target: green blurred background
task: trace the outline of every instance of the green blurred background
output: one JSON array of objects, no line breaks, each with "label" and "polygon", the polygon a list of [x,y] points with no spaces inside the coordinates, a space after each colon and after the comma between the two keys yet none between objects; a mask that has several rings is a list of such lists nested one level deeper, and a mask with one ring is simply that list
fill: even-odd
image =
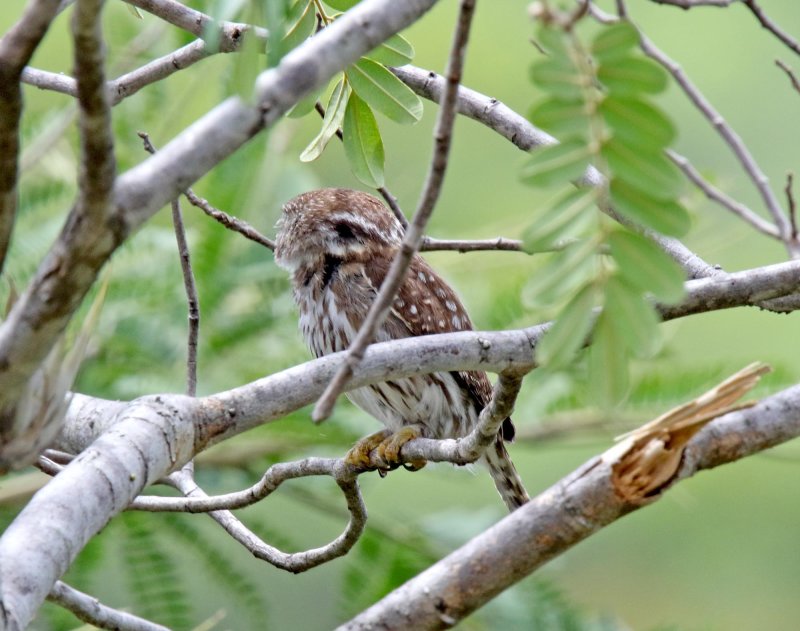
[{"label": "green blurred background", "polygon": [[[682,483],[657,504],[627,517],[575,548],[462,624],[464,628],[575,629],[596,628],[730,630],[798,628],[800,579],[798,449],[791,444]],[[295,577],[253,559],[201,516],[123,514],[90,544],[67,580],[114,606],[128,607],[178,628],[190,628],[219,614],[218,628],[328,629],[504,515],[488,475],[439,465],[417,473],[361,477],[370,518],[367,534],[348,557]],[[777,369],[758,390],[765,395],[798,380],[797,315],[780,316],[749,309],[703,315],[664,325],[666,344],[658,358],[634,365],[634,391],[623,413],[607,419],[587,402],[579,376],[528,377],[515,416],[521,438],[511,451],[531,494],[539,492],[609,445],[614,435],[701,391],[751,361],[767,361]],[[779,194],[787,171],[798,171],[800,98],[773,59],[800,66],[789,51],[763,30],[744,6],[683,11],[642,1],[629,3],[633,19],[684,68],[746,142]],[[220,228],[191,207],[185,211],[202,309],[198,394],[213,393],[260,377],[310,358],[298,335],[288,282],[268,251]],[[110,291],[77,390],[118,399],[183,390],[186,308],[168,210],[163,210],[120,250],[110,267]],[[518,171],[526,156],[498,135],[467,119],[459,120],[444,190],[428,232],[447,238],[519,237],[548,195],[519,183]],[[358,187],[335,141],[312,166],[296,159],[319,127],[319,119],[287,120],[256,139],[197,184],[198,194],[271,235],[282,203],[296,193],[318,186]],[[20,288],[62,224],[75,190],[76,139],[71,98],[27,88],[24,125],[22,206],[8,271]],[[312,427],[307,409],[223,445],[198,465],[200,481],[210,493],[236,489],[253,482],[271,462],[316,454],[339,455],[359,436],[376,429],[376,423],[342,400],[331,421]],[[144,129],[158,147],[225,98],[234,57],[218,55],[141,92],[113,109],[120,172],[146,158],[135,132]],[[535,53],[526,1],[478,2],[464,83],[524,113],[537,96],[526,75]],[[541,321],[551,314],[527,308],[520,295],[544,259],[516,253],[431,253],[426,257],[461,293],[479,329],[515,328]],[[342,502],[328,480],[305,480],[241,514],[269,542],[292,550],[323,544],[343,527]],[[708,261],[732,271],[783,260],[785,252],[694,192],[687,193],[695,224],[686,243]],[[680,127],[677,149],[721,187],[760,211],[758,195],[718,136],[678,90],[672,89],[659,100]],[[188,36],[146,14],[139,21],[120,0],[108,0],[104,18],[113,77],[190,41]],[[379,120],[387,153],[387,185],[409,215],[415,206],[430,156],[436,106],[426,102],[424,121],[410,129]],[[457,3],[447,0],[406,33],[416,48],[415,65],[443,71]],[[70,72],[69,10],[57,20],[33,63],[39,68]],[[787,30],[800,30],[800,6],[792,0],[765,0],[762,8]],[[76,620],[49,605],[35,624],[40,629],[73,629]],[[3,32],[22,13],[23,0],[6,0],[0,7],[0,28]],[[577,420],[583,428],[544,437],[543,432]],[[11,519],[20,504],[5,500],[1,517]]]}]

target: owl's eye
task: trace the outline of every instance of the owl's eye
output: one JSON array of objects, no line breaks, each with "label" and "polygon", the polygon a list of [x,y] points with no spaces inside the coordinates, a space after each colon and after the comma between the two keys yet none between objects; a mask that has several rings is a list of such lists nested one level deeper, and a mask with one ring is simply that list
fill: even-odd
[{"label": "owl's eye", "polygon": [[335,230],[340,238],[347,240],[354,240],[356,237],[353,231],[351,226],[342,222],[335,225]]}]

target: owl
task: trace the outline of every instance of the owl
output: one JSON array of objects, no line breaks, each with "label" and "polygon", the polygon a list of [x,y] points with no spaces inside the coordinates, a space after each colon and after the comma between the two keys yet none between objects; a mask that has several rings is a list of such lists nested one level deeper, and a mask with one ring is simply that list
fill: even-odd
[{"label": "owl", "polygon": [[[275,254],[276,263],[291,274],[293,297],[300,311],[299,328],[312,353],[318,357],[347,349],[359,330],[401,246],[404,229],[390,210],[379,199],[360,191],[330,188],[304,193],[285,203],[278,226]],[[351,402],[384,424],[385,430],[361,440],[347,455],[348,462],[367,469],[370,450],[377,448],[389,466],[396,466],[403,443],[417,437],[438,439],[463,437],[475,427],[481,411],[491,398],[491,385],[485,373],[477,371],[453,371],[411,376],[362,387],[346,393]],[[415,255],[387,317],[372,341],[380,342],[430,334],[472,330],[471,320],[455,292],[419,255]],[[506,506],[512,511],[527,501],[528,496],[503,443],[514,438],[514,427],[510,418],[505,420],[495,440],[482,457]]]}]

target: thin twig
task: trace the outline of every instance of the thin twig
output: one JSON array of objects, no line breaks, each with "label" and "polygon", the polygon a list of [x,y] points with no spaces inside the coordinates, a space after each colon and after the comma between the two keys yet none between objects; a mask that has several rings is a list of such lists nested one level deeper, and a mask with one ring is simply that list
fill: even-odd
[{"label": "thin twig", "polygon": [[784,71],[787,75],[789,79],[794,90],[800,93],[800,81],[790,67],[780,59],[776,59],[775,64]]},{"label": "thin twig", "polygon": [[193,271],[191,265],[190,252],[188,246],[180,205],[180,201],[176,199],[171,203],[172,217],[179,253],[187,300],[188,310],[187,369],[187,380],[186,395],[191,396],[196,396],[197,378],[197,352],[199,332],[200,317],[199,300]]},{"label": "thin twig", "polygon": [[395,257],[379,292],[347,353],[346,358],[315,407],[312,416],[315,422],[320,422],[329,416],[337,398],[351,376],[353,369],[363,358],[364,352],[388,314],[390,307],[424,235],[424,229],[438,199],[447,166],[454,122],[457,114],[458,90],[460,84],[469,32],[476,0],[461,0],[458,19],[449,56],[447,71],[447,83],[441,100],[439,113],[434,134],[435,148],[423,191],[414,218],[407,231],[401,249]]},{"label": "thin twig", "polygon": [[263,246],[271,250],[275,249],[275,242],[258,231],[252,225],[245,221],[234,216],[228,214],[214,207],[205,199],[199,196],[190,188],[185,191],[184,194],[189,202],[194,206],[202,210],[205,214],[214,219],[225,227],[238,233],[246,238]]},{"label": "thin twig", "polygon": [[762,26],[769,31],[796,54],[800,55],[800,43],[789,35],[779,27],[768,17],[754,0],[742,0],[743,4],[750,10]]},{"label": "thin twig", "polygon": [[677,7],[686,10],[696,7],[703,6],[726,7],[737,0],[650,0],[656,4],[676,6]]},{"label": "thin twig", "polygon": [[149,621],[129,613],[117,610],[102,604],[99,600],[72,587],[61,581],[56,581],[47,599],[71,612],[80,620],[96,627],[103,629],[126,631],[169,631],[167,627]]},{"label": "thin twig", "polygon": [[[187,382],[186,395],[191,396],[196,396],[197,372],[197,352],[200,318],[199,301],[196,284],[192,268],[189,249],[179,201],[177,199],[172,201],[171,206],[173,224],[178,248],[188,307],[188,321],[189,325],[187,347]],[[147,133],[138,132],[146,151],[151,154],[155,154],[156,150]]]},{"label": "thin twig", "polygon": [[[246,238],[262,245],[270,250],[274,250],[275,244],[273,240],[265,236],[253,227],[247,222],[230,215],[214,207],[205,199],[199,196],[190,188],[183,192],[188,201],[194,206],[201,209],[205,214],[214,219],[225,227],[241,234]],[[144,143],[146,148],[149,147],[155,151],[147,133],[141,131],[137,133]]]},{"label": "thin twig", "polygon": [[787,177],[785,189],[785,193],[787,198],[788,214],[792,230],[792,237],[797,239],[798,233],[797,217],[796,208],[796,203],[793,190],[793,172],[787,173]]},{"label": "thin twig", "polygon": [[525,252],[523,241],[499,237],[493,239],[475,240],[460,240],[438,239],[427,236],[425,236],[420,245],[419,251],[457,251],[463,253],[477,251],[502,251]]},{"label": "thin twig", "polygon": [[716,202],[742,219],[760,232],[774,238],[781,239],[781,235],[775,226],[758,215],[745,205],[729,196],[706,180],[687,158],[668,148],[666,154],[683,172],[689,180],[711,200]]}]

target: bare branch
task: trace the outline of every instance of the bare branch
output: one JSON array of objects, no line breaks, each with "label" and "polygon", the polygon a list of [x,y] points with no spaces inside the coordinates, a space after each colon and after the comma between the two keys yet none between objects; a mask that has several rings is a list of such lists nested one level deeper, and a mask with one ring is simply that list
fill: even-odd
[{"label": "bare branch", "polygon": [[656,4],[675,6],[685,10],[700,6],[726,7],[738,0],[650,0]]},{"label": "bare branch", "polygon": [[[185,228],[181,212],[179,200],[175,199],[171,202],[172,218],[177,243],[188,306],[188,320],[189,326],[187,346],[187,384],[186,395],[195,397],[197,380],[197,348],[199,332],[200,317],[199,302],[195,280],[191,266],[190,253],[187,242]],[[138,132],[143,141],[145,150],[150,154],[154,154],[156,150],[147,134],[143,132]]]},{"label": "bare branch", "polygon": [[463,253],[475,251],[503,251],[524,252],[523,241],[499,237],[493,239],[477,240],[456,240],[438,239],[426,236],[425,235],[420,246],[420,251],[457,251]]},{"label": "bare branch", "polygon": [[173,223],[178,247],[185,290],[187,295],[188,313],[187,366],[187,382],[186,395],[191,396],[196,396],[197,378],[197,351],[199,332],[200,317],[199,300],[193,271],[192,271],[190,255],[179,200],[175,199],[171,204]]},{"label": "bare branch", "polygon": [[412,222],[407,229],[400,251],[396,255],[375,299],[356,336],[350,345],[345,359],[323,395],[315,406],[312,416],[315,422],[320,422],[329,416],[337,398],[344,388],[356,365],[362,360],[364,351],[374,338],[376,331],[386,319],[395,296],[405,277],[414,255],[418,251],[427,222],[434,209],[440,193],[447,165],[452,136],[452,131],[457,113],[458,93],[472,18],[474,12],[475,0],[461,0],[458,19],[451,47],[446,74],[447,80],[440,103],[440,108],[434,132],[435,145],[434,152],[419,203]]},{"label": "bare branch", "polygon": [[[184,493],[185,498],[171,498],[152,496],[138,497],[129,508],[153,512],[176,511],[193,513],[206,511],[236,540],[257,557],[279,568],[295,573],[302,572],[344,555],[351,549],[363,532],[367,519],[366,509],[356,481],[357,471],[339,459],[310,458],[296,462],[276,464],[269,468],[260,481],[248,489],[224,495],[209,497],[188,478],[176,480],[176,487]],[[230,511],[252,505],[268,496],[287,480],[320,475],[331,476],[340,487],[346,499],[349,516],[349,520],[344,532],[331,542],[319,548],[293,553],[286,553],[264,542],[242,524]]]},{"label": "bare branch", "polygon": [[71,219],[75,223],[88,222],[93,224],[104,220],[109,214],[116,170],[113,147],[114,143],[109,105],[105,88],[104,66],[105,59],[100,16],[104,0],[79,0],[74,10],[72,26],[75,43],[74,63],[79,111],[79,123],[82,154],[79,175],[80,200],[74,214],[82,214]]},{"label": "bare branch", "polygon": [[793,173],[789,172],[787,175],[786,185],[784,190],[787,198],[788,212],[793,238],[797,238],[798,234],[797,215],[796,201],[794,196],[793,183],[794,178]]},{"label": "bare branch", "polygon": [[[340,631],[363,629],[391,628],[437,629],[451,626],[511,585],[594,533],[623,516],[660,498],[663,490],[645,502],[626,501],[618,494],[612,481],[614,460],[596,457],[507,517],[340,627]],[[754,407],[726,415],[709,424],[688,443],[676,481],[687,478],[702,470],[712,468],[753,454],[800,435],[800,386],[796,386],[765,399]]]},{"label": "bare branch", "polygon": [[214,207],[205,199],[199,196],[191,189],[187,189],[184,194],[190,203],[194,206],[200,209],[207,215],[212,218],[225,227],[238,233],[246,238],[263,246],[271,250],[275,249],[275,242],[258,231],[252,225],[245,221],[234,216],[228,214]]},{"label": "bare branch", "polygon": [[794,90],[800,93],[800,81],[790,67],[780,59],[776,59],[775,64],[784,71],[787,75],[789,79]]},{"label": "bare branch", "polygon": [[110,95],[112,107],[116,105],[126,98],[133,95],[146,86],[164,79],[178,71],[186,68],[209,56],[206,44],[202,39],[198,39],[168,54],[156,59],[107,83],[107,89]]},{"label": "bare branch", "polygon": [[791,50],[796,54],[800,55],[800,44],[779,27],[768,17],[754,0],[742,0],[743,4],[750,10],[762,26],[770,32]]},{"label": "bare branch", "polygon": [[7,253],[17,209],[17,190],[19,147],[19,126],[22,109],[22,94],[19,79],[24,67],[30,59],[57,13],[59,6],[59,0],[36,0],[29,3],[21,18],[0,39],[0,85],[4,86],[0,92],[0,271],[2,271]]},{"label": "bare branch", "polygon": [[59,605],[73,613],[77,618],[98,628],[125,631],[168,631],[167,627],[154,623],[139,617],[104,605],[95,598],[76,589],[58,580],[54,585],[47,599]]},{"label": "bare branch", "polygon": [[687,158],[668,148],[665,154],[681,169],[688,179],[694,183],[709,199],[718,203],[749,224],[758,231],[768,236],[780,239],[781,235],[774,225],[766,221],[745,205],[732,198],[725,193],[708,182],[691,163]]}]

